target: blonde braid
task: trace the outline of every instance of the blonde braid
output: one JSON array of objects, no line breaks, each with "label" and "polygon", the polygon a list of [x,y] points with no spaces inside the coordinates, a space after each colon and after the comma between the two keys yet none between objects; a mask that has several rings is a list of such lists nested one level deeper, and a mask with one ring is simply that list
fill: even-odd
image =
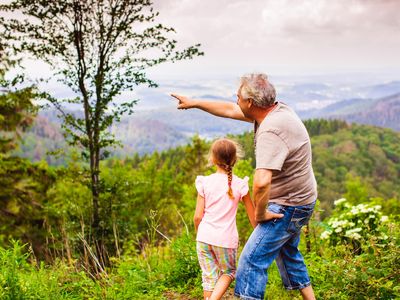
[{"label": "blonde braid", "polygon": [[226,165],[225,168],[226,171],[228,176],[228,191],[227,193],[230,199],[234,199],[233,193],[231,185],[232,185],[232,166],[228,165]]}]

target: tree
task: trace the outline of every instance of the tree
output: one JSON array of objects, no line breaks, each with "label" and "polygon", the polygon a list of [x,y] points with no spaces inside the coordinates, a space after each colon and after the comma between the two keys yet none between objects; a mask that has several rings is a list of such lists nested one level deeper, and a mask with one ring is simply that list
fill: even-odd
[{"label": "tree", "polygon": [[19,239],[30,244],[36,255],[44,254],[43,247],[45,240],[42,229],[44,221],[42,202],[45,195],[54,178],[45,164],[32,164],[28,160],[13,156],[9,153],[15,149],[22,132],[31,125],[35,117],[37,109],[33,102],[38,93],[34,85],[23,88],[17,88],[18,84],[23,82],[23,76],[18,76],[12,79],[6,79],[6,73],[19,62],[10,59],[2,42],[0,39],[0,188],[0,244],[5,245],[10,238]]},{"label": "tree", "polygon": [[[44,61],[54,69],[56,78],[70,88],[77,96],[72,99],[58,99],[46,94],[47,99],[55,105],[64,121],[64,128],[71,144],[83,146],[82,154],[89,161],[93,211],[92,224],[97,253],[104,262],[106,256],[102,237],[106,228],[102,227],[102,218],[110,217],[101,215],[101,187],[99,161],[107,154],[106,148],[116,144],[115,138],[107,131],[112,124],[119,121],[122,114],[126,113],[131,114],[137,100],[132,100],[117,104],[116,99],[123,91],[130,90],[141,84],[154,88],[158,85],[146,76],[145,69],[168,61],[173,62],[204,54],[198,50],[199,45],[192,46],[180,51],[175,50],[177,41],[167,37],[175,30],[155,22],[158,13],[153,10],[151,0],[60,0],[56,1],[42,0],[15,0],[8,4],[0,6],[0,10],[7,13],[1,20],[4,28],[2,34],[13,47],[16,54],[28,53],[37,59]],[[65,110],[66,103],[81,104],[83,109],[83,116],[77,116]]]},{"label": "tree", "polygon": [[9,58],[4,45],[0,40],[0,131],[0,153],[6,153],[16,147],[16,141],[20,135],[21,131],[25,129],[32,124],[37,111],[36,107],[31,100],[37,96],[36,89],[33,85],[18,90],[15,86],[23,80],[23,76],[17,76],[11,80],[7,80],[5,75],[8,70],[14,66],[18,62]]}]

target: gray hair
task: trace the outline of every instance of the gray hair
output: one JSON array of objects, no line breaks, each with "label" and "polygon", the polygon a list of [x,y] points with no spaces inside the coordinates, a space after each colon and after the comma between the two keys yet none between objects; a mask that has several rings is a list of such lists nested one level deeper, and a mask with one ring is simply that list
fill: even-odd
[{"label": "gray hair", "polygon": [[252,74],[244,75],[240,80],[241,91],[240,92],[243,99],[253,99],[255,105],[259,107],[265,108],[269,107],[275,103],[276,97],[276,92],[274,86],[269,82],[266,74],[261,73],[257,74]]}]

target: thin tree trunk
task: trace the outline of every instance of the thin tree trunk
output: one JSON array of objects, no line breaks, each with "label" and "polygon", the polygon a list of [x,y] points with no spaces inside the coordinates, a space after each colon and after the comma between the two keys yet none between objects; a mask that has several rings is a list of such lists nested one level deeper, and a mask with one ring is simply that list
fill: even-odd
[{"label": "thin tree trunk", "polygon": [[67,233],[65,229],[65,224],[64,219],[61,225],[61,230],[63,238],[64,245],[66,250],[67,260],[68,258],[68,263],[71,264],[72,260],[71,249],[69,243],[69,241]]},{"label": "thin tree trunk", "polygon": [[99,166],[98,135],[96,136],[96,128],[93,128],[92,115],[92,109],[89,102],[89,96],[86,88],[85,81],[87,70],[85,59],[84,38],[82,27],[83,27],[82,11],[78,2],[76,2],[74,7],[75,13],[74,33],[75,37],[74,41],[78,57],[78,76],[79,88],[82,93],[85,119],[86,133],[88,139],[90,166],[92,199],[93,209],[92,218],[93,236],[94,244],[96,247],[96,253],[101,261],[104,257],[104,248],[102,238],[103,233],[100,227],[99,200],[100,193],[99,180]]}]

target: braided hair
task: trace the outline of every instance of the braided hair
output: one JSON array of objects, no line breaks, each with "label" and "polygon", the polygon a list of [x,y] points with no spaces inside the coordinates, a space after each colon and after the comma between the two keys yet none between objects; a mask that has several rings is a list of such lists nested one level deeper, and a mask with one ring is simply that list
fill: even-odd
[{"label": "braided hair", "polygon": [[225,169],[227,173],[228,177],[228,191],[227,193],[230,198],[230,199],[234,199],[233,192],[231,187],[232,183],[232,170],[233,166],[227,165]]},{"label": "braided hair", "polygon": [[238,145],[233,141],[229,139],[218,139],[212,144],[210,154],[210,162],[222,168],[226,172],[228,179],[228,189],[227,193],[230,199],[234,199],[234,197],[231,185],[232,185],[233,173],[233,167],[236,162],[238,157],[238,153],[240,149]]}]

